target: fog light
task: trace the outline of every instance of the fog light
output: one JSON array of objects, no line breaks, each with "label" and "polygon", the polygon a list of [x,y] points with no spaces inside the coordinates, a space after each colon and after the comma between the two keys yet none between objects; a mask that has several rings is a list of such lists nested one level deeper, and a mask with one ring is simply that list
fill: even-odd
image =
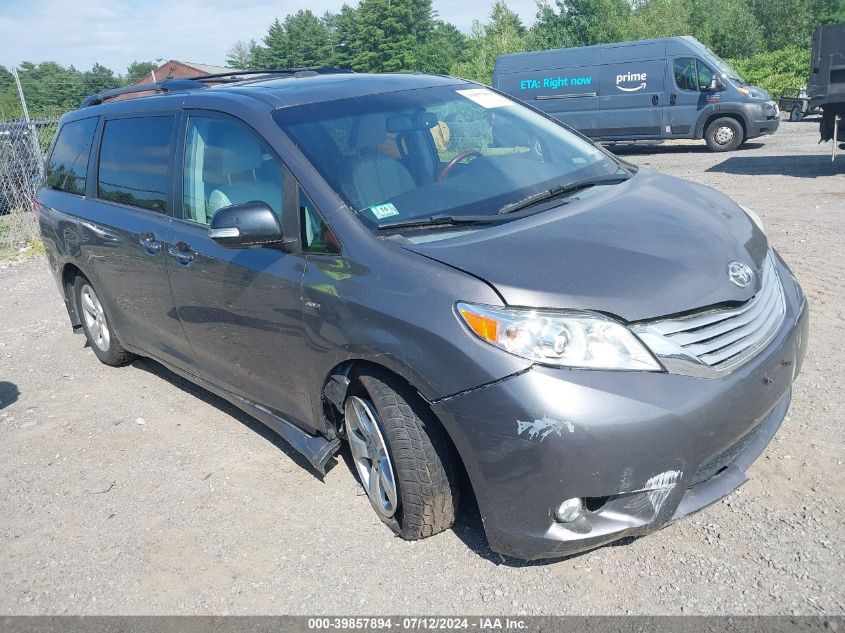
[{"label": "fog light", "polygon": [[572,498],[562,502],[555,513],[555,519],[560,522],[567,523],[574,521],[583,515],[584,510],[582,500],[579,498]]}]

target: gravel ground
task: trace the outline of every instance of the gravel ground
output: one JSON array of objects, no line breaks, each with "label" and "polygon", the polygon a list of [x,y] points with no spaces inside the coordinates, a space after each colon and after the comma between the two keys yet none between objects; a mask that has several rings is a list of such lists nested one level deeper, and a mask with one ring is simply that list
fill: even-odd
[{"label": "gravel ground", "polygon": [[632,162],[714,186],[757,211],[766,221],[770,237],[802,282],[811,304],[811,346],[787,421],[760,460],[750,470],[751,482],[724,500],[653,535],[551,563],[531,564],[499,557],[489,550],[477,515],[469,511],[452,531],[409,544],[394,537],[372,512],[344,459],[321,482],[282,441],[222,400],[192,386],[151,361],[139,360],[121,370],[102,366],[72,331],[44,260],[0,264],[0,445],[0,614],[327,613],[698,614],[845,613],[845,499],[843,405],[845,234],[845,155],[831,166],[828,145],[817,146],[815,123],[784,123],[776,136],[756,141],[731,154],[711,154],[700,143],[619,149]]}]

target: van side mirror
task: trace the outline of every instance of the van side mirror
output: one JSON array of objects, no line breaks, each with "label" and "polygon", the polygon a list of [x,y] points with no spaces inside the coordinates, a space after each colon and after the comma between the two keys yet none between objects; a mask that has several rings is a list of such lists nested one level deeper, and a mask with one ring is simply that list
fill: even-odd
[{"label": "van side mirror", "polygon": [[725,91],[727,87],[721,77],[714,74],[710,83],[709,90],[713,92]]},{"label": "van side mirror", "polygon": [[273,210],[266,202],[256,200],[220,208],[213,216],[209,229],[209,237],[222,246],[230,248],[243,248],[255,246],[279,246],[285,244],[278,218]]}]

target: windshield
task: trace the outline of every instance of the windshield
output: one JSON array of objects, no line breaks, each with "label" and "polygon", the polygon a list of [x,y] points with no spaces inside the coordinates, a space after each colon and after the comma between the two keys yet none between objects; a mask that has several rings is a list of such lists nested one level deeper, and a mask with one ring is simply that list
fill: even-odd
[{"label": "windshield", "polygon": [[543,192],[578,182],[605,177],[620,172],[619,163],[601,150],[552,121],[488,89],[471,84],[459,84],[337,100],[276,110],[274,117],[332,187],[345,199],[366,224],[374,228],[435,216],[489,217],[495,220],[501,210]]},{"label": "windshield", "polygon": [[740,75],[737,71],[732,68],[729,64],[719,57],[708,48],[704,47],[710,55],[708,62],[712,63],[716,68],[716,69],[722,76],[739,83],[748,84]]}]

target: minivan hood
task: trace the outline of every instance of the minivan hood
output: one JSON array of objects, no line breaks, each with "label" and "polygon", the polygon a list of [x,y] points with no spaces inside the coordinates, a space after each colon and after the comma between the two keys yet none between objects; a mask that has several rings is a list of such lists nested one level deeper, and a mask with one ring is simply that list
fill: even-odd
[{"label": "minivan hood", "polygon": [[[493,285],[508,305],[561,309],[584,309],[604,312],[630,322],[681,313],[721,303],[746,301],[757,291],[768,247],[765,235],[732,200],[711,188],[642,169],[623,184],[604,186],[581,199],[513,222],[429,241],[406,242],[404,247],[480,278]],[[734,260],[748,264],[757,273],[751,286],[741,289],[728,278],[727,265]]]}]

